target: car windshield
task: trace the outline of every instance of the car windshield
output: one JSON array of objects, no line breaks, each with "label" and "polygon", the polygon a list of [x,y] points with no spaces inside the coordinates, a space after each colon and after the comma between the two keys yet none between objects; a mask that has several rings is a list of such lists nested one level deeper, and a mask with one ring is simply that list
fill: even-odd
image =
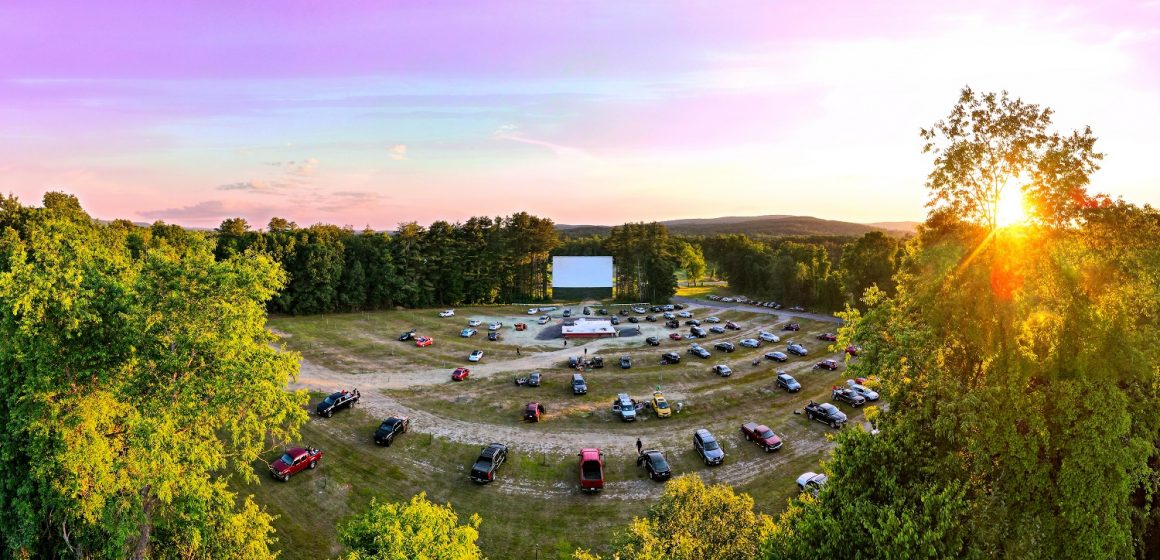
[{"label": "car windshield", "polygon": [[663,457],[659,454],[650,454],[650,462],[654,470],[661,472],[669,470],[669,466]]},{"label": "car windshield", "polygon": [[768,428],[763,431],[760,431],[758,434],[761,438],[766,439],[772,438],[775,434]]},{"label": "car windshield", "polygon": [[333,394],[329,396],[323,401],[323,403],[328,405],[332,404],[337,401],[340,396],[339,394]]},{"label": "car windshield", "polygon": [[704,449],[709,450],[715,450],[719,448],[718,443],[714,440],[709,440],[704,442]]},{"label": "car windshield", "polygon": [[293,464],[293,458],[287,453],[285,453],[280,459],[284,464],[289,465]]},{"label": "car windshield", "polygon": [[657,408],[661,409],[665,409],[669,408],[667,401],[663,400],[658,400],[657,403]]}]

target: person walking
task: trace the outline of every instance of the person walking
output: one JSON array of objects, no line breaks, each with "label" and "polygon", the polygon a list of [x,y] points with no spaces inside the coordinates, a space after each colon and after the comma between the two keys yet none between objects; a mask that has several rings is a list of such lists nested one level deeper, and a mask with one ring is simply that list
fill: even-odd
[{"label": "person walking", "polygon": [[520,349],[521,348],[517,346],[516,350],[517,352],[517,356],[521,356],[522,355]]},{"label": "person walking", "polygon": [[641,441],[638,437],[636,440],[636,448],[638,452],[638,456],[642,454],[642,443]]},{"label": "person walking", "polygon": [[584,354],[587,355],[587,348],[584,349]]}]

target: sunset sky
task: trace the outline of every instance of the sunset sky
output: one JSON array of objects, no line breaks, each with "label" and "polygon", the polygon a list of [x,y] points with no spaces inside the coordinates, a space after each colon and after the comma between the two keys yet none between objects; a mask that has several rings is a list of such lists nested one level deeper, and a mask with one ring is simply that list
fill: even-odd
[{"label": "sunset sky", "polygon": [[1026,100],[1054,107],[1058,128],[1092,126],[1107,157],[1091,188],[1139,203],[1160,203],[1160,0],[1121,2],[909,1],[607,2],[218,2],[39,2],[0,2],[0,189],[32,204],[47,190],[71,191],[94,216],[210,227],[238,215],[261,227],[275,214],[305,225],[321,222],[389,230],[402,221],[456,220],[525,210],[564,223],[614,224],[628,221],[735,215],[790,214],[863,222],[922,219],[930,157],[922,154],[918,130],[947,114],[964,84],[979,90],[1006,89]]}]

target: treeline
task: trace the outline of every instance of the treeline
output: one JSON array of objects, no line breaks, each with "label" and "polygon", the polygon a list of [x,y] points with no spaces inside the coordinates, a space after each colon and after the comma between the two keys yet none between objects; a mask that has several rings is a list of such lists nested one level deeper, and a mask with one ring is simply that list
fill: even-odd
[{"label": "treeline", "polygon": [[271,220],[265,231],[256,231],[242,218],[225,220],[216,231],[216,255],[220,260],[249,251],[268,255],[288,273],[289,283],[269,304],[271,312],[306,314],[391,308],[395,306],[418,307],[548,300],[550,284],[550,253],[559,243],[553,221],[520,212],[505,218],[474,217],[460,224],[437,221],[426,228],[414,222],[402,224],[392,234],[321,224],[303,228],[278,217]]},{"label": "treeline", "polygon": [[900,241],[881,232],[871,232],[843,244],[844,238],[802,240],[791,238],[752,238],[739,234],[697,239],[711,269],[728,281],[733,290],[755,298],[776,300],[786,305],[797,305],[828,310],[840,309],[846,302],[855,304],[866,288],[875,285],[889,293],[893,292],[893,275],[896,270]]},{"label": "treeline", "polygon": [[660,302],[669,300],[677,291],[676,272],[682,265],[682,255],[688,244],[670,236],[665,225],[654,223],[631,223],[611,228],[609,236],[595,236],[567,239],[554,251],[553,255],[574,256],[587,256],[610,255],[614,258],[614,292],[618,300]]}]

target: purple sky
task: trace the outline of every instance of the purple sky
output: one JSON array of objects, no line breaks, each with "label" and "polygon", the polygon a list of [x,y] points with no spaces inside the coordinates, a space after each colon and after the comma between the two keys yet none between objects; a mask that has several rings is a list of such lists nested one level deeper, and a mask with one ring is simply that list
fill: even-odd
[{"label": "purple sky", "polygon": [[389,229],[401,221],[455,220],[524,210],[565,223],[600,223],[729,215],[798,214],[863,222],[922,218],[929,158],[921,154],[917,130],[947,114],[963,84],[979,90],[1001,89],[1054,108],[1061,129],[1092,125],[1107,156],[1091,188],[1137,202],[1160,203],[1155,159],[1160,147],[1160,0],[1074,4],[1054,2],[722,2],[240,2],[104,2],[93,5],[48,0],[0,3],[0,189],[33,203],[47,190],[72,191],[95,216],[213,227],[226,217],[243,216],[259,227],[275,214],[305,224],[324,222]]}]

